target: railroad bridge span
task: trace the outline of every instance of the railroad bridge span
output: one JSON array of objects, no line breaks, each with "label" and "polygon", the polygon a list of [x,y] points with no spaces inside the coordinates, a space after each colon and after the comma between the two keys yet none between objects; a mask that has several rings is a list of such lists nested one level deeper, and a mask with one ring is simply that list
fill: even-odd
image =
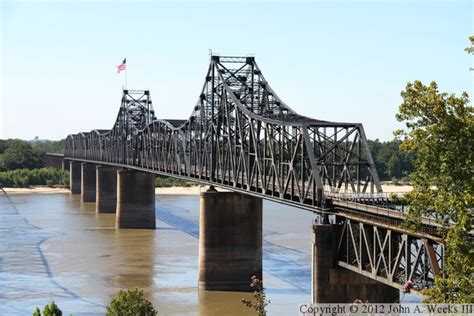
[{"label": "railroad bridge span", "polygon": [[[424,218],[420,229],[415,232],[403,228],[403,211],[383,192],[362,124],[324,121],[300,115],[278,97],[265,78],[253,57],[212,56],[201,92],[189,118],[185,120],[157,119],[148,90],[124,90],[114,126],[109,130],[95,130],[67,136],[63,161],[69,163],[71,194],[81,194],[83,202],[96,202],[97,212],[115,212],[117,228],[155,228],[154,197],[154,175],[175,177],[211,186],[200,198],[199,288],[206,290],[249,290],[249,276],[262,276],[262,198],[308,210],[318,215],[318,223],[312,223],[313,242],[312,302],[350,302],[359,297],[375,302],[395,302],[407,281],[411,281],[415,292],[432,285],[435,277],[443,273],[443,246],[437,233],[437,225],[431,218]],[[59,158],[50,154],[52,160]]]}]

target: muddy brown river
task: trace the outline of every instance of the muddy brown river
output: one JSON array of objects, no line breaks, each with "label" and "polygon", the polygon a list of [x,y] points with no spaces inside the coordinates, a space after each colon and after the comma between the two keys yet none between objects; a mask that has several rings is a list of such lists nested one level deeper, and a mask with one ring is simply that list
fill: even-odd
[{"label": "muddy brown river", "polygon": [[[238,292],[207,292],[197,290],[198,274],[199,196],[185,196],[157,195],[156,204],[157,230],[115,230],[114,225],[115,214],[95,214],[95,203],[80,203],[80,197],[67,194],[43,194],[39,195],[20,195],[0,196],[0,315],[31,315],[36,306],[43,306],[53,298],[66,315],[104,315],[106,305],[121,288],[141,288],[157,309],[160,315],[254,315],[249,309],[240,303],[240,298],[251,298],[251,294]],[[264,283],[270,304],[268,308],[269,315],[298,315],[299,305],[310,303],[311,251],[311,224],[315,216],[310,212],[270,202],[264,201],[263,225],[264,229],[263,250]]]}]

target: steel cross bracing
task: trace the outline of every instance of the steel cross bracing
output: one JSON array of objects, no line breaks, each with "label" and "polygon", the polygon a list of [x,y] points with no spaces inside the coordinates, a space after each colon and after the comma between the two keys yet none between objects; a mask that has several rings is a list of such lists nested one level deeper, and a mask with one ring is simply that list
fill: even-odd
[{"label": "steel cross bracing", "polygon": [[444,264],[443,259],[444,247],[438,238],[429,238],[384,225],[380,223],[370,223],[345,217],[340,217],[337,222],[342,224],[338,226],[337,253],[337,264],[342,267],[364,275],[368,277],[398,288],[403,289],[407,281],[413,282],[413,289],[417,291],[433,285],[435,277],[442,275]]},{"label": "steel cross bracing", "polygon": [[[356,214],[369,213],[372,219],[391,219],[392,224],[400,225],[401,219],[400,212],[379,207],[389,201],[382,191],[375,165],[370,152],[362,124],[323,121],[303,116],[297,113],[281,100],[263,76],[253,57],[234,57],[212,56],[201,93],[188,120],[170,120],[156,119],[148,91],[138,91],[124,90],[120,109],[115,124],[111,130],[97,130],[68,136],[66,142],[65,159],[87,161],[131,168],[215,185],[319,212],[335,212],[339,209],[353,210]],[[387,274],[387,280],[404,281]],[[381,267],[377,267],[375,275],[380,278]],[[348,257],[346,265],[351,266],[354,261]],[[374,256],[383,256],[382,252],[374,251]],[[353,242],[354,249],[362,244]],[[364,266],[365,262],[361,261],[357,264]]]}]

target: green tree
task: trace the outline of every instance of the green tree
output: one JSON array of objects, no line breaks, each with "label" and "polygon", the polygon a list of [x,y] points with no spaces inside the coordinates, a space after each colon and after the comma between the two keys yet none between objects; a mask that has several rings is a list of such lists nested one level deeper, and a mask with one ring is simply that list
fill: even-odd
[{"label": "green tree", "polygon": [[408,203],[407,221],[414,229],[419,225],[422,216],[434,216],[443,227],[440,231],[445,247],[445,259],[444,276],[436,278],[435,286],[425,291],[426,300],[432,302],[461,303],[474,303],[474,250],[473,239],[469,235],[474,223],[473,215],[474,173],[474,126],[473,107],[469,105],[469,98],[465,92],[459,97],[453,94],[439,93],[437,84],[433,82],[427,87],[419,81],[407,84],[406,88],[401,94],[403,101],[396,116],[399,121],[405,122],[406,129],[397,131],[396,135],[404,138],[401,149],[416,154],[415,169],[411,176],[413,191],[405,196]]},{"label": "green tree", "polygon": [[392,179],[401,179],[407,177],[413,170],[413,160],[412,156],[400,151],[394,151],[390,157],[387,163],[387,170],[388,176]]},{"label": "green tree", "polygon": [[[470,46],[465,48],[465,51],[469,54],[470,54],[474,55],[474,35],[469,37],[470,42]],[[470,68],[470,70],[474,70],[474,68]]]},{"label": "green tree", "polygon": [[465,51],[469,53],[470,54],[474,54],[474,35],[469,37],[470,42],[470,46],[465,48]]},{"label": "green tree", "polygon": [[369,147],[375,162],[380,179],[384,181],[396,179],[401,179],[407,176],[413,169],[413,154],[402,152],[399,147],[401,143],[401,141],[397,139],[385,142],[381,142],[377,139],[368,141]]},{"label": "green tree", "polygon": [[142,290],[134,289],[130,289],[126,290],[120,290],[107,308],[107,316],[151,316],[157,315],[157,312],[154,308],[151,302],[146,299]]},{"label": "green tree", "polygon": [[387,163],[385,156],[385,149],[384,151],[385,144],[379,141],[379,139],[374,139],[376,140],[368,140],[368,145],[374,160],[379,177],[382,180],[388,180],[389,178],[387,172],[387,167],[386,163]]},{"label": "green tree", "polygon": [[40,153],[34,149],[33,149],[31,145],[24,141],[17,139],[12,140],[7,140],[2,146],[4,150],[1,155],[0,164],[0,170],[12,170],[16,169],[23,168],[31,169],[41,167],[43,163]]},{"label": "green tree", "polygon": [[391,156],[387,164],[388,169],[388,173],[390,177],[397,179],[401,178],[401,177],[403,173],[403,162],[401,156],[402,155],[396,154]]},{"label": "green tree", "polygon": [[5,149],[7,149],[9,145],[9,143],[11,140],[0,139],[0,155],[4,153]]},{"label": "green tree", "polygon": [[43,311],[43,316],[62,316],[62,311],[61,311],[53,300],[49,305],[46,305]]}]

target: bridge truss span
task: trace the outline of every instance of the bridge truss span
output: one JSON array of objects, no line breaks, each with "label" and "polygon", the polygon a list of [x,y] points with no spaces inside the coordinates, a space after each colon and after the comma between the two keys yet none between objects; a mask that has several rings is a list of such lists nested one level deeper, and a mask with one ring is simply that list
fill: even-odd
[{"label": "bridge truss span", "polygon": [[160,173],[247,191],[297,204],[308,206],[321,207],[332,193],[375,194],[382,192],[375,165],[369,150],[362,124],[332,122],[314,119],[298,114],[281,100],[265,79],[253,57],[234,57],[212,56],[203,87],[190,117],[186,120],[168,120],[156,119],[148,91],[124,91],[118,116],[113,128],[108,131],[98,130],[68,136],[66,143],[66,158],[75,158],[137,167]]},{"label": "bridge truss span", "polygon": [[420,231],[414,232],[403,227],[403,213],[388,206],[389,198],[383,192],[362,124],[323,121],[300,115],[280,99],[267,82],[253,57],[212,56],[201,92],[189,118],[168,120],[156,118],[149,91],[124,89],[119,110],[114,126],[109,130],[96,130],[67,136],[64,159],[110,165],[186,179],[264,198],[321,213],[333,213],[339,227],[337,254],[337,265],[399,288],[412,279],[417,290],[433,285],[435,277],[442,274],[444,248],[437,235],[439,225],[424,217]]}]

